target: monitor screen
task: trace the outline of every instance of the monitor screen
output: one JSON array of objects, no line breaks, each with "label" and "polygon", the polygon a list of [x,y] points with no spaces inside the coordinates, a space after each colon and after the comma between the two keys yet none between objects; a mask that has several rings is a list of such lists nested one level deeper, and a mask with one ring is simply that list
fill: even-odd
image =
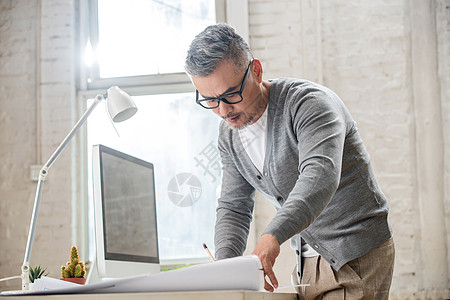
[{"label": "monitor screen", "polygon": [[153,164],[102,145],[94,145],[93,150],[93,182],[96,240],[98,272],[100,277],[112,278],[123,277],[147,273],[159,272],[159,261],[154,176]]}]

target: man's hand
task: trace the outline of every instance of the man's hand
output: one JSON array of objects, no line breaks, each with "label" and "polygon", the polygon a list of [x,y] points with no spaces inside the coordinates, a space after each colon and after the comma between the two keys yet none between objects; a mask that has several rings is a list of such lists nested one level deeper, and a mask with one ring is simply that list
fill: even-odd
[{"label": "man's hand", "polygon": [[276,258],[280,252],[280,244],[274,236],[270,234],[264,234],[259,241],[252,253],[258,256],[262,264],[264,275],[268,277],[272,285],[270,285],[265,279],[265,286],[264,288],[268,291],[273,292],[274,288],[278,288],[278,282],[276,277],[273,271],[273,266],[275,262]]}]

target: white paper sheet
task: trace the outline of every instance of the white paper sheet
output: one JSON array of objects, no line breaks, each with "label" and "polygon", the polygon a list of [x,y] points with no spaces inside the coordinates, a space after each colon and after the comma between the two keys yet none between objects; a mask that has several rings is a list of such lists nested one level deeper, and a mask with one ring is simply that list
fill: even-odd
[{"label": "white paper sheet", "polygon": [[57,289],[75,287],[79,286],[80,285],[70,282],[61,280],[48,277],[42,277],[40,278],[35,280],[32,287],[32,291],[39,291],[47,289]]},{"label": "white paper sheet", "polygon": [[[227,259],[218,261],[155,274],[137,276],[111,280],[99,283],[87,285],[66,285],[62,286],[52,278],[43,278],[35,283],[40,283],[33,287],[34,291],[30,291],[29,294],[55,294],[78,293],[113,293],[136,292],[155,292],[178,291],[230,290],[263,290],[264,284],[264,278],[261,263],[258,257],[253,255]],[[1,295],[7,295],[5,292]]]}]

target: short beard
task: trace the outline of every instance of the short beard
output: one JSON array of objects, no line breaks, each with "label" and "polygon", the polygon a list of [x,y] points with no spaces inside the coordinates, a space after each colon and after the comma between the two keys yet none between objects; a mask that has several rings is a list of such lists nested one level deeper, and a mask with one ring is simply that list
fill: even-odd
[{"label": "short beard", "polygon": [[[231,126],[227,121],[227,124],[231,129],[236,130],[244,129],[246,127],[250,125],[254,122],[256,115],[262,110],[266,109],[267,105],[268,105],[268,101],[260,101],[256,107],[255,111],[250,114],[248,114],[243,112],[239,113],[242,116],[240,117],[244,117],[248,116],[248,117],[247,121],[243,124],[237,127],[236,127]],[[236,116],[238,114],[233,114],[229,113],[228,115],[221,117],[226,121],[227,117],[228,118]]]},{"label": "short beard", "polygon": [[[226,117],[223,117],[223,118],[227,124],[232,130],[238,130],[243,129],[248,126],[252,124],[254,120],[255,116],[253,113],[252,115],[250,115],[245,123],[236,127],[231,125],[227,122],[226,121]],[[247,115],[245,113],[241,113],[240,117],[246,117]]]},{"label": "short beard", "polygon": [[238,129],[243,129],[248,126],[254,123],[255,116],[254,115],[250,115],[247,121],[248,122],[245,122],[242,126],[235,128]]}]

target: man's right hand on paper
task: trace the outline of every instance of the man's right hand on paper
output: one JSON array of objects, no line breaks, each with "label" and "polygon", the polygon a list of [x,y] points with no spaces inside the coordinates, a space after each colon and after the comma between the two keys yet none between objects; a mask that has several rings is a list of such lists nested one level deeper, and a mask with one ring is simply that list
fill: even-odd
[{"label": "man's right hand on paper", "polygon": [[264,234],[259,241],[252,253],[258,256],[261,262],[264,273],[269,279],[271,284],[270,285],[265,278],[265,286],[264,288],[268,291],[273,292],[278,286],[278,282],[276,277],[273,271],[273,266],[275,262],[276,258],[280,252],[280,245],[277,239],[273,235],[269,234]]}]

